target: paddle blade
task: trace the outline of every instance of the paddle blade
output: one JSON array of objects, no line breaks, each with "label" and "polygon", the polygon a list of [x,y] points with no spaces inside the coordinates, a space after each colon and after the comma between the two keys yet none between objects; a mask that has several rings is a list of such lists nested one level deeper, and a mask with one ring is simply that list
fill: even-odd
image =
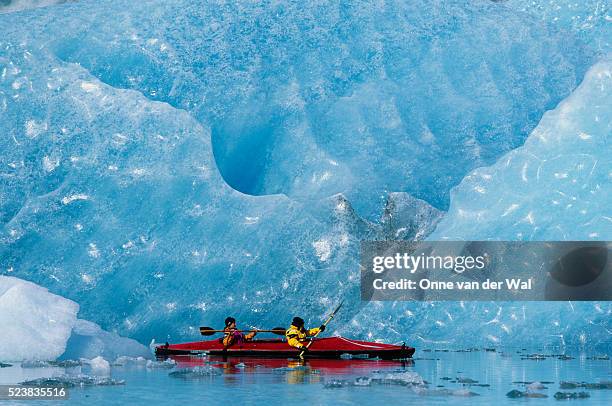
[{"label": "paddle blade", "polygon": [[284,336],[286,331],[284,327],[276,327],[271,330],[271,331],[273,334],[280,335]]},{"label": "paddle blade", "polygon": [[206,336],[210,336],[215,334],[216,332],[216,330],[210,327],[200,327],[200,331],[201,335]]}]

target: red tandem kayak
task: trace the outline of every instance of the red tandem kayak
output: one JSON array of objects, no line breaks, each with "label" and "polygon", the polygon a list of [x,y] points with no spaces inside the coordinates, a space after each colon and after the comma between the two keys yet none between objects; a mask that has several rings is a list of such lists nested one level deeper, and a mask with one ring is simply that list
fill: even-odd
[{"label": "red tandem kayak", "polygon": [[[206,353],[213,355],[240,357],[285,358],[298,358],[301,351],[289,346],[285,340],[279,339],[267,339],[247,341],[241,344],[237,344],[226,349],[218,338],[214,340],[193,342],[189,343],[160,345],[155,348],[156,355],[160,357],[175,355],[184,355]],[[361,358],[378,358],[386,360],[411,358],[416,349],[405,345],[395,345],[353,340],[342,337],[314,338],[306,358],[324,358],[331,359],[349,355]]]}]

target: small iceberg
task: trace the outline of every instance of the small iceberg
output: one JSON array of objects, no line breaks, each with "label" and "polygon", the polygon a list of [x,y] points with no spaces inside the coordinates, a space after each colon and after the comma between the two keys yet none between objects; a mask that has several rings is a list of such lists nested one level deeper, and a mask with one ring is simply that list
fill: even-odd
[{"label": "small iceberg", "polygon": [[155,369],[159,368],[164,369],[170,369],[175,367],[176,365],[176,361],[172,359],[168,358],[168,359],[161,361],[154,361],[150,360],[146,361],[146,367],[150,369]]},{"label": "small iceberg", "polygon": [[111,364],[111,366],[116,366],[120,367],[125,366],[146,366],[149,361],[151,361],[141,356],[137,357],[124,356],[120,356],[115,359]]},{"label": "small iceberg", "polygon": [[190,368],[183,368],[169,373],[170,377],[186,379],[196,379],[208,377],[217,376],[221,374],[220,370],[211,366],[197,366]]},{"label": "small iceberg", "polygon": [[55,377],[48,377],[38,378],[21,382],[20,385],[27,386],[56,387],[103,386],[125,385],[125,380],[118,380],[107,377],[94,377],[87,375],[80,375],[62,375]]},{"label": "small iceberg", "polygon": [[554,396],[555,399],[560,400],[577,399],[581,399],[590,398],[590,397],[589,393],[585,392],[556,392]]},{"label": "small iceberg", "polygon": [[26,360],[21,363],[21,368],[27,369],[36,368],[50,368],[54,367],[65,368],[72,368],[82,366],[83,362],[80,360],[70,360],[54,361],[32,360]]}]

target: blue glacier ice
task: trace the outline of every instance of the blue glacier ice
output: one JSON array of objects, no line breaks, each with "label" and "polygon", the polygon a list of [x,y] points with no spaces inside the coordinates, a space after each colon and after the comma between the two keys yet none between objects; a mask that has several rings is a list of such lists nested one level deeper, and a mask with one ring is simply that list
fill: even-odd
[{"label": "blue glacier ice", "polygon": [[0,14],[4,13],[8,13],[25,10],[33,8],[42,7],[58,4],[65,2],[67,0],[0,0]]},{"label": "blue glacier ice", "polygon": [[[612,236],[611,198],[612,194],[612,157],[609,146],[612,129],[612,60],[605,59],[591,68],[580,86],[553,111],[547,112],[523,146],[508,153],[491,166],[475,169],[452,191],[450,208],[428,240],[521,240],[532,241],[563,240],[610,240]],[[422,303],[372,303],[353,319],[350,328],[373,338],[381,338],[380,331],[387,331],[399,341],[411,330],[413,343],[432,346],[482,345],[561,346],[576,346],[588,348],[609,348],[612,343],[612,302],[578,302],[544,303],[532,302],[467,302],[455,303],[428,302]]]},{"label": "blue glacier ice", "polygon": [[599,0],[583,0],[579,1],[571,0],[507,0],[504,5],[518,11],[524,12],[539,20],[558,28],[575,32],[601,53],[607,53],[612,51],[612,11],[610,2]]},{"label": "blue glacier ice", "polygon": [[[569,344],[610,342],[600,327],[610,315],[609,304],[567,304],[578,310],[565,322],[565,304],[541,307],[524,303],[525,312],[499,304],[361,304],[358,299],[358,246],[362,239],[423,239],[435,229],[440,237],[457,221],[455,196],[445,219],[450,190],[475,168],[498,164],[523,143],[544,115],[574,90],[601,51],[576,31],[555,26],[502,3],[487,1],[362,1],[339,5],[296,2],[112,1],[78,1],[0,16],[0,242],[0,272],[33,281],[79,304],[80,316],[115,334],[147,342],[198,338],[198,325],[217,325],[231,312],[247,326],[270,327],[299,313],[314,324],[342,297],[349,298],[337,325],[341,333],[388,340],[437,341],[468,345],[474,341],[512,343],[499,332],[502,324],[514,332],[514,342],[533,340],[541,334],[532,328],[553,311],[558,313],[561,327],[552,330]],[[454,236],[485,238],[505,226],[492,210],[488,228]],[[498,314],[515,322],[492,322]],[[547,238],[566,238],[551,231]],[[597,202],[585,199],[581,207]]]},{"label": "blue glacier ice", "polygon": [[509,240],[601,240],[608,241],[612,239],[612,214],[610,210],[612,191],[612,156],[609,152],[612,132],[612,59],[605,59],[591,68],[582,84],[554,110],[546,113],[524,145],[508,153],[492,166],[479,168],[470,173],[451,193],[452,204],[430,239],[462,239],[471,240],[486,239]]},{"label": "blue glacier ice", "polygon": [[188,112],[210,130],[216,163],[226,181],[240,192],[257,195],[279,193],[302,199],[319,198],[342,192],[360,213],[375,220],[389,192],[404,191],[443,209],[448,206],[448,192],[470,169],[491,163],[503,153],[521,144],[545,110],[551,109],[576,86],[592,59],[593,51],[570,33],[551,28],[490,0],[454,1],[361,1],[348,3],[258,2],[229,3],[179,0],[142,2],[122,1],[82,1],[3,18],[7,43],[17,44],[42,64],[78,64],[94,76],[113,87],[137,90],[151,100],[162,101]]}]

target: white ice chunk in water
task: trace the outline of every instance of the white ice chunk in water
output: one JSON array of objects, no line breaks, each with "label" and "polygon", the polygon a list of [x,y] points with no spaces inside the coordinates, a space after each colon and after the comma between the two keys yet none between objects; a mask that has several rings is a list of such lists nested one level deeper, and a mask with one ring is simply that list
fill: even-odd
[{"label": "white ice chunk in water", "polygon": [[0,336],[0,360],[7,361],[34,360],[54,360],[64,352],[66,343],[77,320],[79,305],[72,301],[51,293],[46,289],[37,285],[14,277],[0,276],[0,325],[2,329]]},{"label": "white ice chunk in water", "polygon": [[[51,293],[46,289],[35,284],[14,277],[0,276],[0,325],[2,329],[0,336],[0,360],[7,361],[40,360],[38,361],[54,360],[61,356],[62,359],[77,359],[81,358],[94,359],[100,356],[113,360],[119,356],[150,357],[150,351],[143,345],[134,340],[103,330],[97,324],[84,320],[77,319],[79,305],[72,301]],[[95,366],[101,366],[102,362],[96,362]]]},{"label": "white ice chunk in water", "polygon": [[105,376],[110,375],[110,363],[100,356],[99,356],[90,360],[89,364],[93,374],[97,376]]},{"label": "white ice chunk in water", "polygon": [[61,358],[66,359],[92,358],[100,355],[107,359],[115,359],[121,356],[140,357],[150,358],[151,354],[147,347],[132,339],[122,337],[114,333],[105,331],[96,324],[89,321],[78,319],[75,324],[73,332],[68,341],[65,352]]}]

